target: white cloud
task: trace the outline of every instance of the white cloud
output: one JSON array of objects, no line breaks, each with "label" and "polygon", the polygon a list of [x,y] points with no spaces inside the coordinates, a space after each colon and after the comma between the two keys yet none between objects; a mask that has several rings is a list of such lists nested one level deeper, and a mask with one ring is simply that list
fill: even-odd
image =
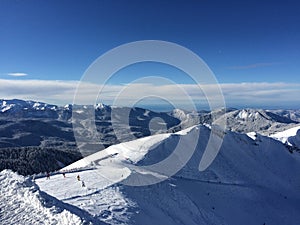
[{"label": "white cloud", "polygon": [[229,105],[238,105],[251,107],[255,106],[264,107],[293,107],[295,108],[300,106],[300,99],[297,97],[300,96],[300,83],[242,83],[240,84],[222,84],[222,89],[228,106]]},{"label": "white cloud", "polygon": [[228,69],[237,70],[241,70],[250,69],[264,67],[274,66],[275,65],[281,64],[283,63],[273,62],[265,62],[261,63],[258,63],[246,65],[238,66],[234,66],[228,67]]},{"label": "white cloud", "polygon": [[[152,97],[152,103],[154,102],[153,97],[157,97],[180,105],[184,108],[190,97],[199,104],[207,105],[206,97],[197,84],[178,84],[155,85],[147,83],[136,83],[124,85],[107,85],[103,86],[97,84],[83,83],[77,97],[77,102],[81,104],[92,103],[96,101],[111,104],[117,99],[118,105],[129,105],[145,97]],[[299,97],[300,95],[300,84],[296,83],[227,83],[219,85],[223,93],[227,106],[242,107],[294,107],[299,107],[300,103]],[[15,98],[37,100],[60,105],[73,102],[77,87],[80,82],[76,81],[33,80],[16,80],[0,79],[0,98],[9,99]],[[213,101],[217,99],[215,90],[216,85],[205,84],[203,87],[206,95],[210,97]],[[96,97],[101,89],[98,100],[97,101]]]},{"label": "white cloud", "polygon": [[27,76],[29,74],[25,73],[18,72],[16,73],[9,73],[6,75],[17,77]]}]

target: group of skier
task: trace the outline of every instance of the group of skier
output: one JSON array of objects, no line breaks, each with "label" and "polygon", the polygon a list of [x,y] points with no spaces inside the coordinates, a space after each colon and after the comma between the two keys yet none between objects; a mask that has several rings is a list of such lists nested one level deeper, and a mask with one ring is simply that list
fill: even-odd
[{"label": "group of skier", "polygon": [[78,181],[81,181],[82,186],[83,187],[85,187],[85,184],[83,180],[82,181],[80,179],[80,176],[78,174],[77,179]]},{"label": "group of skier", "polygon": [[[82,180],[81,180],[80,175],[77,175],[77,180],[80,182],[81,181],[81,185],[82,187],[86,187],[85,184],[86,183]],[[46,175],[46,180],[49,180],[50,178],[50,174],[48,171]],[[64,171],[62,174],[65,179],[66,177],[66,175]],[[33,179],[35,180],[35,175]]]}]

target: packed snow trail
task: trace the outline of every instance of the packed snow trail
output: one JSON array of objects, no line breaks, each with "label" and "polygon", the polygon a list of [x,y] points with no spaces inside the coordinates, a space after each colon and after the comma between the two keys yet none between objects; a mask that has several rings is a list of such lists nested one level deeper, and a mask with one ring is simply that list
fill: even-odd
[{"label": "packed snow trail", "polygon": [[29,179],[7,170],[3,170],[0,174],[0,224],[3,225],[17,224],[28,225],[51,225],[55,224],[60,225],[72,225],[105,224],[96,221],[93,217],[86,212],[74,206],[68,205],[45,193],[40,191],[36,184]]},{"label": "packed snow trail", "polygon": [[[240,134],[228,131],[223,133],[224,139],[220,152],[207,170],[200,172],[198,167],[211,131],[207,126],[198,126],[175,134],[167,134],[157,135],[113,146],[72,164],[61,171],[65,172],[66,177],[59,173],[52,174],[49,180],[44,177],[36,178],[35,182],[6,170],[0,173],[0,225],[21,224],[36,224],[79,225],[83,224],[144,225],[204,225],[211,224],[216,225],[289,224],[298,224],[300,220],[300,179],[296,171],[300,171],[300,154],[296,152],[290,153],[285,145],[278,141],[265,136]],[[132,174],[139,174],[151,179],[165,176],[157,171],[149,171],[139,166],[155,164],[171,154],[180,136],[187,144],[184,148],[189,148],[188,141],[193,139],[195,135],[199,135],[199,140],[193,156],[183,168],[173,176],[162,182],[152,185],[136,187],[123,185],[122,181],[129,179]],[[79,174],[80,181],[76,180]],[[132,165],[138,166],[133,169]],[[85,183],[84,188],[81,181]]]},{"label": "packed snow trail", "polygon": [[[209,168],[203,172],[199,172],[198,167],[211,131],[209,127],[203,126],[198,126],[175,134],[168,134],[156,135],[121,144],[115,145],[72,164],[61,171],[67,171],[83,168],[76,172],[66,173],[66,179],[60,174],[53,175],[49,180],[42,178],[36,181],[42,190],[69,204],[73,205],[87,212],[97,219],[110,224],[147,225],[197,225],[218,224],[237,225],[244,224],[248,225],[257,224],[297,224],[300,219],[300,179],[295,171],[300,171],[300,153],[289,153],[285,145],[271,138],[259,135],[255,135],[251,138],[245,134],[240,134],[228,131],[223,133],[224,138],[221,150]],[[130,178],[131,174],[146,175],[149,180],[163,175],[156,171],[148,171],[139,166],[155,164],[171,154],[180,137],[186,140],[186,148],[195,135],[199,135],[199,140],[193,156],[183,168],[172,177],[154,185],[137,187],[123,185],[122,181]],[[87,186],[83,188],[81,184],[76,178],[78,174]],[[134,169],[130,165],[138,165]]]},{"label": "packed snow trail", "polygon": [[[102,166],[95,170],[89,170],[65,173],[66,178],[61,174],[56,174],[50,177],[50,179],[42,178],[35,180],[42,190],[66,203],[73,205],[91,214],[95,220],[105,222],[109,224],[124,224],[128,222],[132,213],[129,211],[135,209],[135,203],[123,195],[121,186],[113,184],[117,181],[126,178],[121,174],[126,174],[127,170],[122,168],[108,166],[102,167]],[[76,180],[78,175],[80,177],[80,181]],[[82,181],[84,182],[85,186],[82,186]]]}]

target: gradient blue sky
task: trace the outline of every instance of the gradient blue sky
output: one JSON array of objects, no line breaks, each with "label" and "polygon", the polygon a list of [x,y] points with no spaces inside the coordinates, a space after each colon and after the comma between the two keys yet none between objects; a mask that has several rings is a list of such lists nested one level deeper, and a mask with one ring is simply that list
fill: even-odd
[{"label": "gradient blue sky", "polygon": [[[97,0],[77,1],[55,0],[48,1],[30,0],[23,1],[7,0],[0,0],[0,80],[2,89],[0,98],[6,98],[21,97],[60,103],[68,102],[70,98],[58,100],[58,96],[48,97],[31,93],[26,96],[26,90],[21,88],[23,81],[25,86],[31,81],[41,81],[49,82],[58,80],[67,83],[79,80],[89,65],[100,55],[113,48],[128,42],[153,39],[174,42],[190,49],[200,56],[212,70],[220,83],[224,85],[235,85],[236,92],[240,83],[248,84],[269,85],[280,84],[285,85],[282,97],[278,96],[278,101],[283,101],[288,96],[286,92],[292,90],[291,95],[299,94],[300,72],[300,1],[216,1],[212,0],[194,1],[115,1]],[[182,76],[176,75],[176,70],[166,70],[158,66],[153,69],[149,64],[126,70],[126,76],[120,76],[112,81],[114,85],[129,82],[147,71],[155,71],[159,69],[169,78],[174,78],[176,83],[186,84],[190,82]],[[299,101],[295,96],[287,103],[271,104],[266,97],[266,107],[298,107]],[[230,106],[252,106],[263,107],[265,102],[246,104],[242,100],[237,102],[227,100]],[[22,94],[15,92],[8,93],[8,88],[14,88],[15,83]],[[224,94],[231,94],[230,90]]]}]

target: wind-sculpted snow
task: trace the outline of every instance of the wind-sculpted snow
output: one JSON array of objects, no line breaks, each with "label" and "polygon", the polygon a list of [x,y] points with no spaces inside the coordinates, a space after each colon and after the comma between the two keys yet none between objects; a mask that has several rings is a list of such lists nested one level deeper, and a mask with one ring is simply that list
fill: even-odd
[{"label": "wind-sculpted snow", "polygon": [[[191,225],[208,224],[248,225],[257,224],[297,224],[300,220],[300,179],[296,171],[300,171],[300,156],[298,152],[290,152],[286,145],[274,139],[257,134],[249,135],[236,133],[231,131],[219,132],[215,135],[224,140],[220,152],[210,166],[205,171],[199,172],[199,162],[202,158],[211,131],[210,126],[197,126],[176,134],[166,134],[156,135],[125,143],[115,145],[79,161],[63,169],[66,174],[66,179],[60,174],[52,176],[49,181],[44,178],[37,179],[37,183],[41,189],[61,200],[80,208],[86,211],[100,221],[108,222],[109,224],[178,225],[187,224]],[[142,166],[153,164],[169,156],[178,142],[179,138],[185,139],[185,145],[183,150],[190,148],[189,142],[197,133],[199,140],[192,158],[188,162],[181,170],[171,177],[166,177],[164,173],[143,168]],[[131,178],[134,173],[134,178],[149,179],[164,178],[162,182],[145,186],[128,186],[123,184]],[[82,183],[76,180],[77,174],[84,182],[86,187],[82,187]]]},{"label": "wind-sculpted snow", "polygon": [[66,204],[45,193],[41,192],[37,186],[29,179],[14,173],[8,170],[5,170],[0,173],[0,225],[7,225],[13,224],[32,225],[38,224],[43,225],[51,225],[56,224],[60,225],[64,224],[69,225],[92,224],[101,224],[93,221],[95,220],[92,216],[78,208]]},{"label": "wind-sculpted snow", "polygon": [[[297,111],[279,112],[249,109],[240,110],[232,109],[223,109],[210,112],[189,112],[178,110],[168,113],[160,113],[138,108],[115,107],[114,121],[118,123],[112,126],[111,107],[101,104],[93,106],[84,106],[68,105],[56,108],[47,104],[29,102],[31,109],[25,106],[18,111],[15,105],[23,102],[2,102],[0,113],[0,145],[6,149],[1,153],[7,163],[13,162],[20,167],[30,167],[35,164],[27,160],[17,161],[22,157],[28,159],[24,153],[25,147],[34,150],[41,148],[45,151],[53,147],[55,155],[51,153],[51,161],[39,156],[37,165],[63,164],[70,160],[63,161],[56,150],[72,152],[76,148],[70,119],[73,113],[77,114],[79,128],[74,130],[89,137],[95,134],[83,126],[91,120],[84,119],[85,107],[92,107],[95,111],[95,121],[102,148],[96,148],[88,143],[81,143],[86,154],[93,154],[66,167],[51,176],[48,180],[44,177],[37,178],[36,183],[43,192],[31,182],[11,173],[1,176],[1,221],[5,224],[18,224],[21,220],[28,224],[39,224],[42,219],[44,224],[65,224],[100,223],[138,225],[173,225],[226,224],[230,225],[275,224],[298,224],[300,220],[300,179],[296,171],[300,171],[300,158],[298,149],[299,143],[299,130],[294,128],[292,133],[286,129],[300,125],[295,119]],[[174,153],[174,149],[179,146],[174,163],[165,167],[148,167],[163,161]],[[226,121],[228,130],[216,129],[217,125],[212,125],[213,121],[217,123]],[[208,155],[212,161],[208,168],[201,166],[201,161]],[[23,202],[31,194],[37,195],[41,203],[35,200]],[[122,123],[124,115],[129,115],[129,129]],[[212,145],[207,145],[211,133],[213,133]],[[218,152],[216,145],[221,139],[222,145]],[[263,136],[273,134],[272,138]],[[18,149],[19,156],[13,152]],[[146,185],[146,181],[154,185]],[[17,146],[22,144],[29,147]],[[247,135],[243,132],[252,132]],[[79,174],[80,181],[76,180]],[[10,159],[5,159],[8,154]],[[62,172],[66,175],[64,179]]]},{"label": "wind-sculpted snow", "polygon": [[273,134],[269,137],[271,137],[284,143],[296,148],[299,152],[300,150],[300,126],[297,126],[292,128],[284,131]]}]

